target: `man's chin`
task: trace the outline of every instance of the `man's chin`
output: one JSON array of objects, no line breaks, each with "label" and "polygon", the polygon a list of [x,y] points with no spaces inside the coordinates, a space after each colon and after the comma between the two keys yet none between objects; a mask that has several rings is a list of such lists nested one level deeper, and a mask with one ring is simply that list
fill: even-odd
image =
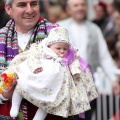
[{"label": "man's chin", "polygon": [[29,29],[29,28],[33,29],[31,28],[35,28],[33,27],[37,24],[35,23],[28,23],[24,25],[25,27]]},{"label": "man's chin", "polygon": [[26,24],[36,24],[38,21],[38,19],[34,18],[32,19],[24,19],[23,23],[24,22]]},{"label": "man's chin", "polygon": [[75,17],[77,21],[80,21],[85,19],[85,17],[81,15],[76,15]]}]

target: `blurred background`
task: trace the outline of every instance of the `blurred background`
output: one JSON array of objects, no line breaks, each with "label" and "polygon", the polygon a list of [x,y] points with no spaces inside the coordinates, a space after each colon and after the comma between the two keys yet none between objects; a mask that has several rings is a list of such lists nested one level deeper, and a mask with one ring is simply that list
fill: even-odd
[{"label": "blurred background", "polygon": [[[101,30],[107,44],[108,49],[113,60],[117,67],[120,68],[120,0],[86,0],[87,6],[87,12],[86,19],[96,24]],[[113,85],[112,82],[110,82],[109,78],[105,75],[101,68],[98,68],[95,74],[94,73],[96,87],[99,93],[99,96],[97,100],[93,103],[94,109],[92,113],[92,120],[120,120],[120,73],[116,73],[117,77],[117,85]],[[40,14],[51,22],[54,23],[69,18],[69,16],[66,5],[66,0],[40,0]],[[4,9],[4,4],[5,4],[3,0],[0,0],[0,28],[4,27],[6,23],[10,18],[6,13]],[[102,45],[101,48],[102,50]]]}]

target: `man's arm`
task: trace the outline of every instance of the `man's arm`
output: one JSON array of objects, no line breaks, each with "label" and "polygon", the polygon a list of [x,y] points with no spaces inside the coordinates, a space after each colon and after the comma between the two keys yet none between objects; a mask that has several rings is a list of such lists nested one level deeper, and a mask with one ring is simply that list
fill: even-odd
[{"label": "man's arm", "polygon": [[105,40],[100,29],[96,27],[96,29],[98,40],[99,44],[98,42],[99,48],[100,62],[101,65],[107,76],[113,81],[117,80],[117,78],[115,72],[115,71],[119,71],[111,56],[109,51]]},{"label": "man's arm", "polygon": [[14,85],[9,91],[2,94],[0,99],[3,101],[5,101],[12,98],[12,95],[14,91],[15,87]]},{"label": "man's arm", "polygon": [[[19,65],[19,64],[25,60],[26,60],[27,53],[29,51],[27,51],[25,52],[24,52],[16,56],[11,62],[8,69],[4,70],[6,69],[2,69],[0,72],[2,73],[3,72],[7,73],[12,72],[14,72],[14,68]],[[4,92],[3,94],[0,94],[0,103],[1,105],[2,101],[5,101],[12,98],[12,95],[14,91],[15,87],[14,85],[8,92]]]}]

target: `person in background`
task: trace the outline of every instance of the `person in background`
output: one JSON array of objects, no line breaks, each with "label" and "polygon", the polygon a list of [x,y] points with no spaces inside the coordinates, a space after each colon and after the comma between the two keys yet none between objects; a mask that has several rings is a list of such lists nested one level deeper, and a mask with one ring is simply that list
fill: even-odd
[{"label": "person in background", "polygon": [[45,13],[47,13],[47,17],[50,22],[54,23],[59,20],[62,20],[68,17],[68,15],[66,13],[65,9],[65,5],[62,1],[58,1],[52,0],[54,1],[50,0],[52,1],[43,1],[44,9],[45,9]]},{"label": "person in background", "polygon": [[95,5],[94,9],[95,7],[95,19],[92,21],[99,26],[102,31],[105,38],[106,39],[110,37],[108,36],[110,36],[113,31],[114,33],[114,27],[113,29],[114,25],[113,22],[110,20],[107,12],[107,4],[103,2],[100,1],[97,5]]},{"label": "person in background", "polygon": [[[110,11],[112,15],[114,11],[112,8],[110,10],[110,6],[109,4],[109,9],[106,3],[100,1],[94,8],[95,8],[95,20],[94,18],[93,23],[97,24],[100,28],[102,32],[107,43],[107,45],[112,57],[115,59],[117,59],[118,54],[117,53],[115,49],[115,45],[117,41],[116,36],[115,28],[114,26],[114,22],[111,16],[108,16],[110,15]],[[109,14],[108,13],[109,11]]]},{"label": "person in background", "polygon": [[[55,4],[57,5],[50,5],[50,8],[48,14],[48,18],[52,23],[52,20],[54,24],[56,21],[57,21],[65,19],[68,17],[65,11],[64,6],[63,6],[59,3]],[[54,21],[53,19],[54,16]]]},{"label": "person in background", "polygon": [[[113,16],[112,16],[115,22],[115,28],[117,35],[117,40],[118,40],[116,44],[116,49],[118,53],[118,60],[115,62],[117,62],[117,66],[120,68],[120,6],[119,8],[120,4],[120,1],[115,1],[114,5],[115,4],[114,8],[115,6],[115,12],[113,14]],[[119,86],[117,87],[119,87],[118,91],[115,90],[112,92],[116,91],[115,92],[116,95],[118,92],[119,96],[120,94],[120,74],[118,78],[118,83],[117,83]]]},{"label": "person in background", "polygon": [[116,9],[113,14],[112,16],[115,23],[116,39],[117,41],[115,45],[115,50],[117,51],[118,55],[118,59],[116,59],[116,62],[119,68],[120,68],[120,13],[118,8],[118,10]]},{"label": "person in background", "polygon": [[9,19],[9,17],[5,11],[4,6],[5,4],[3,0],[0,0],[0,28],[4,27],[8,21]]},{"label": "person in background", "polygon": [[[48,34],[51,29],[59,25],[55,24],[53,24],[49,23],[46,19],[40,16],[39,7],[39,0],[6,0],[5,9],[8,14],[12,18],[6,25],[6,26],[1,29],[0,30],[0,70],[1,72],[6,69],[9,65],[12,59],[18,54],[26,50],[28,50],[32,43],[38,43],[44,39]],[[0,94],[0,120],[12,120],[12,118],[10,116],[11,100],[14,89],[14,86],[13,88],[9,90],[9,91],[2,94]],[[21,106],[21,108],[23,115],[19,120],[32,120],[35,113],[37,109],[37,107],[36,107],[27,101],[25,100],[23,100]],[[66,119],[56,116],[48,115],[45,120],[66,120]]]},{"label": "person in background", "polygon": [[112,16],[115,10],[116,2],[115,1],[111,1],[111,2],[107,4],[107,8],[106,8],[108,16],[109,16],[109,18],[113,20],[113,17]]},{"label": "person in background", "polygon": [[[85,0],[67,0],[67,9],[68,13],[70,16],[69,18],[61,21],[56,22],[63,27],[67,28],[69,32],[72,44],[77,48],[78,48],[80,56],[82,56],[89,64],[91,68],[93,73],[97,71],[95,70],[99,67],[97,66],[101,66],[105,73],[109,78],[112,83],[116,83],[117,78],[115,74],[115,71],[119,70],[118,69],[116,65],[115,65],[107,47],[107,45],[103,35],[100,29],[96,24],[91,22],[86,19],[87,6]],[[86,116],[85,120],[91,120],[91,111],[87,111],[89,112],[86,112]],[[75,116],[78,118],[75,118],[80,120],[82,119],[77,117],[79,116]],[[117,87],[115,86],[114,86],[115,88]],[[95,104],[94,102],[93,104]]]}]

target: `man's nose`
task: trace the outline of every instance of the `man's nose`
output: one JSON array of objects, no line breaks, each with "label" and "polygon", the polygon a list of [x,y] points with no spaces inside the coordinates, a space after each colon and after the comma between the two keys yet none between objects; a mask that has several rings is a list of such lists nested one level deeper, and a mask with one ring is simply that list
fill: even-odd
[{"label": "man's nose", "polygon": [[26,8],[26,12],[30,14],[32,14],[33,10],[32,6],[29,4],[27,4]]}]

